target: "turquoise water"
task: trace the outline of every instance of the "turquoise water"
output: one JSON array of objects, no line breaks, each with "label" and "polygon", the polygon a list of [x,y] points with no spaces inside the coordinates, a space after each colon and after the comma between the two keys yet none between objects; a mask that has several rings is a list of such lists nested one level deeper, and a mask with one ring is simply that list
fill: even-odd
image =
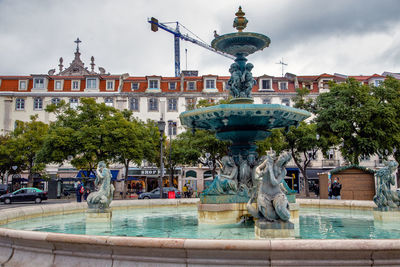
[{"label": "turquoise water", "polygon": [[[26,230],[78,234],[105,235],[147,237],[199,238],[216,239],[254,239],[254,224],[250,222],[222,226],[202,225],[198,224],[196,207],[183,208],[137,209],[121,210],[113,211],[112,223],[86,223],[84,213],[36,218],[25,221],[16,222],[1,226],[8,228]],[[305,239],[378,239],[387,239],[400,238],[400,223],[384,224],[374,223],[372,211],[357,211],[334,209],[321,209],[305,208],[300,210],[300,238]]]}]

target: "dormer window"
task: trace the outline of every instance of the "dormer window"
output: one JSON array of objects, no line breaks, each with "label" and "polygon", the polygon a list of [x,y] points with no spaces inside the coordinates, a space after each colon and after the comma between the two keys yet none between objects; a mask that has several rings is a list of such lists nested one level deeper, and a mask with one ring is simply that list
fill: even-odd
[{"label": "dormer window", "polygon": [[138,90],[139,88],[139,83],[131,83],[131,89],[134,90]]},{"label": "dormer window", "polygon": [[259,90],[273,90],[272,85],[272,79],[261,79],[260,82],[260,86]]},{"label": "dormer window", "polygon": [[56,80],[55,83],[54,89],[57,90],[62,90],[63,85],[63,81],[61,80]]},{"label": "dormer window", "polygon": [[34,88],[37,89],[43,89],[45,88],[44,83],[44,81],[45,83],[44,78],[35,78],[34,81]]},{"label": "dormer window", "polygon": [[288,82],[279,82],[279,90],[288,90]]},{"label": "dormer window", "polygon": [[149,89],[159,89],[159,81],[157,80],[149,80]]},{"label": "dormer window", "polygon": [[216,89],[215,83],[215,79],[206,79],[205,81],[206,87],[204,88],[209,89]]},{"label": "dormer window", "polygon": [[377,87],[379,87],[383,82],[383,80],[375,80],[374,82],[374,86]]},{"label": "dormer window", "polygon": [[114,80],[108,80],[106,83],[106,89],[109,90],[114,90]]},{"label": "dormer window", "polygon": [[195,81],[191,81],[187,82],[187,90],[196,90],[196,85]]},{"label": "dormer window", "polygon": [[79,90],[80,88],[80,81],[76,80],[73,80],[71,84],[72,90]]},{"label": "dormer window", "polygon": [[169,90],[176,90],[176,83],[174,82],[169,82]]},{"label": "dormer window", "polygon": [[25,80],[20,80],[19,83],[19,90],[27,90],[27,81]]},{"label": "dormer window", "polygon": [[86,81],[87,86],[85,87],[88,89],[97,89],[97,79],[95,78],[87,78]]}]

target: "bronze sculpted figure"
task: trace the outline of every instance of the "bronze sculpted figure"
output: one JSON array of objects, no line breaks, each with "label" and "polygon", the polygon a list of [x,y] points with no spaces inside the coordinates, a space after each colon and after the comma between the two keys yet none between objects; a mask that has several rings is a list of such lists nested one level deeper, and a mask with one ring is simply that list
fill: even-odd
[{"label": "bronze sculpted figure", "polygon": [[290,214],[288,201],[284,192],[282,192],[280,184],[286,175],[286,169],[285,167],[291,158],[290,153],[283,153],[277,158],[274,151],[269,151],[265,160],[261,164],[256,167],[254,179],[259,181],[257,201],[257,210],[251,205],[255,198],[254,193],[247,205],[249,211],[255,218],[264,219],[268,221],[274,221],[278,220],[287,221],[290,219]]},{"label": "bronze sculpted figure", "polygon": [[396,180],[395,172],[399,164],[395,161],[387,161],[383,163],[386,165],[386,166],[376,172],[377,188],[376,194],[373,199],[375,203],[380,209],[389,208],[398,208],[400,205],[400,198],[399,194],[395,191],[390,190],[390,186],[395,184],[395,178]]},{"label": "bronze sculpted figure", "polygon": [[204,190],[202,194],[207,195],[218,195],[229,194],[233,195],[237,193],[238,188],[237,183],[238,168],[232,158],[233,157],[225,156],[222,159],[221,174],[215,178],[211,185],[205,190]]},{"label": "bronze sculpted figure", "polygon": [[98,186],[98,191],[92,193],[88,196],[87,201],[89,208],[103,210],[108,208],[112,200],[114,191],[114,187],[111,183],[111,171],[107,168],[105,163],[102,160],[98,165],[96,172],[96,176],[95,185]]}]

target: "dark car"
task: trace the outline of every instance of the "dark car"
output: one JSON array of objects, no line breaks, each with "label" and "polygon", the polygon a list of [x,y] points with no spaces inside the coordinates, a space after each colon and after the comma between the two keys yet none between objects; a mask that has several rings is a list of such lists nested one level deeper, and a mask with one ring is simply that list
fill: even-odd
[{"label": "dark car", "polygon": [[[140,194],[138,198],[141,199],[151,199],[160,198],[160,189],[158,188],[155,189],[149,192],[145,192]],[[181,198],[181,194],[179,190],[177,188],[171,187],[164,187],[163,190],[163,198],[168,198],[168,192],[171,191],[175,191],[175,198]]]},{"label": "dark car", "polygon": [[0,197],[0,201],[5,203],[6,204],[10,204],[13,202],[20,202],[33,201],[36,203],[40,203],[43,201],[41,200],[46,200],[48,199],[47,192],[41,190],[36,188],[22,188],[11,193],[5,194],[1,196]]},{"label": "dark car", "polygon": [[4,194],[7,194],[8,192],[8,185],[6,184],[0,184],[0,196]]}]

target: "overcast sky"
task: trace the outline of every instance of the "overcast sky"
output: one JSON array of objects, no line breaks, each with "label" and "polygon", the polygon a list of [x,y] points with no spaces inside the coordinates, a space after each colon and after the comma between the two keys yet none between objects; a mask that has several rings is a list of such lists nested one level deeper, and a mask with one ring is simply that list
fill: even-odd
[{"label": "overcast sky", "polygon": [[[248,57],[249,61],[254,64],[253,75],[258,76],[264,74],[281,76],[281,66],[276,63],[283,59],[288,65],[284,71],[300,75],[307,75],[327,73],[339,73],[353,75],[381,73],[385,71],[400,72],[400,1],[396,0],[278,0],[241,1],[231,0],[184,0],[180,1],[152,0],[0,0],[0,75],[42,74],[53,68],[57,68],[59,56],[64,58],[64,65],[68,67],[73,58],[76,45],[73,41],[78,37],[82,40],[80,48],[85,66],[90,67],[90,57],[95,56],[96,69],[100,66],[113,74],[128,73],[132,76],[159,75],[166,76],[174,76],[174,54],[173,35],[162,30],[152,32],[146,18],[154,16],[161,22],[178,21],[208,43],[212,42],[214,29],[220,34],[235,32],[232,23],[237,7],[241,5],[249,22],[246,31],[261,33],[271,37],[271,46]],[[231,60],[185,41],[181,41],[181,70],[186,68],[199,71],[200,75],[208,74],[229,75],[228,71]],[[187,62],[184,56],[187,48]]]}]

